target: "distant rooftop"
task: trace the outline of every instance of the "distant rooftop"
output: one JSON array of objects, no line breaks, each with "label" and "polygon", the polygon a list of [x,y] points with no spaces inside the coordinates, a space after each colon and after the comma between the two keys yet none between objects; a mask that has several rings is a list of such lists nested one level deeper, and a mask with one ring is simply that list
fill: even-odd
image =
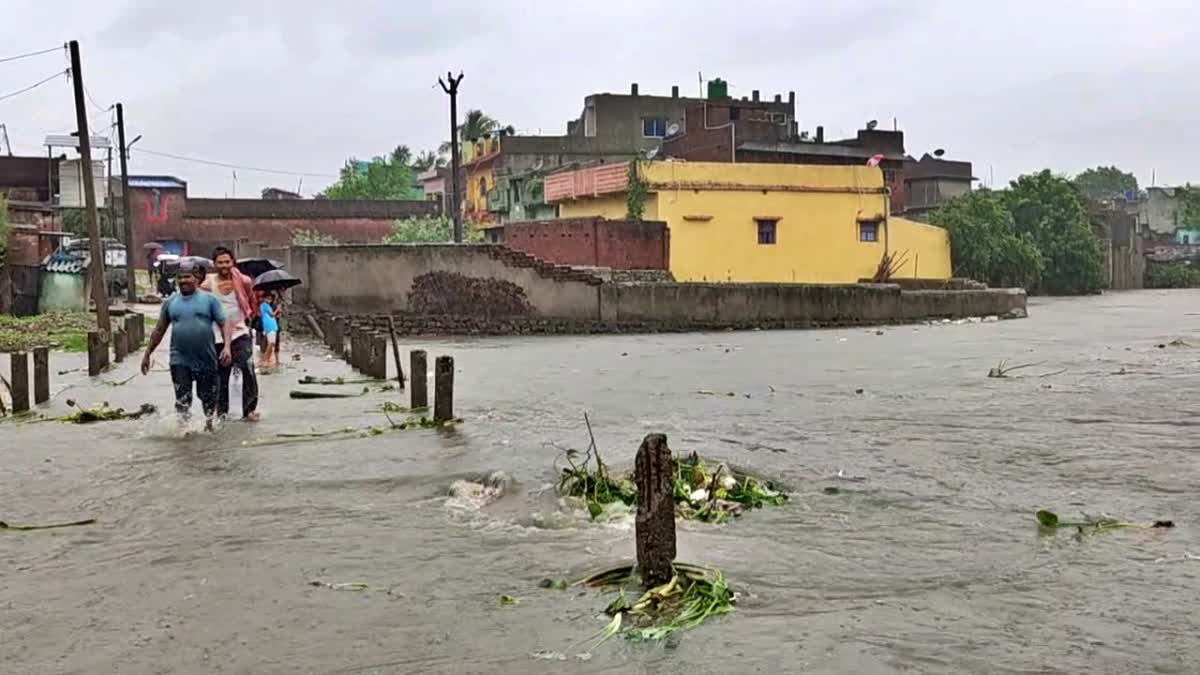
[{"label": "distant rooftop", "polygon": [[749,141],[738,145],[738,150],[828,157],[847,158],[867,160],[877,154],[883,154],[885,160],[904,160],[904,155],[892,153],[879,153],[872,149],[834,143],[802,142],[778,142],[774,143]]},{"label": "distant rooftop", "polygon": [[909,158],[910,162],[904,180],[942,178],[951,178],[965,180],[977,180],[972,174],[972,166],[970,162],[940,159],[925,153],[919,161],[914,161]]},{"label": "distant rooftop", "polygon": [[[60,135],[49,135],[45,137],[44,145],[56,148],[77,148],[79,144],[79,137],[74,135],[66,134]],[[100,136],[89,136],[90,140],[90,147],[98,149],[107,149],[111,147],[111,143],[108,138]]]},{"label": "distant rooftop", "polygon": [[172,176],[138,175],[129,175],[129,187],[134,188],[169,189],[186,189],[187,185],[185,181]]}]

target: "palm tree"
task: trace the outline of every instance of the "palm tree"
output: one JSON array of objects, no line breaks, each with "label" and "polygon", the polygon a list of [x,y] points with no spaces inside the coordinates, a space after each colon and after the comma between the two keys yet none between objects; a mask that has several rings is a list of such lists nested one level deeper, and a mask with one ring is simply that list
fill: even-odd
[{"label": "palm tree", "polygon": [[418,171],[425,171],[435,167],[440,168],[446,166],[447,161],[445,156],[431,151],[422,151],[412,162],[413,168]]},{"label": "palm tree", "polygon": [[398,145],[392,152],[390,156],[392,164],[409,165],[412,158],[412,151],[407,145]]},{"label": "palm tree", "polygon": [[[512,125],[503,126],[497,121],[476,108],[467,112],[465,120],[458,128],[459,143],[473,142],[489,134],[501,131],[507,134],[512,134],[516,132]],[[452,145],[448,141],[441,144],[439,154],[449,154]]]}]

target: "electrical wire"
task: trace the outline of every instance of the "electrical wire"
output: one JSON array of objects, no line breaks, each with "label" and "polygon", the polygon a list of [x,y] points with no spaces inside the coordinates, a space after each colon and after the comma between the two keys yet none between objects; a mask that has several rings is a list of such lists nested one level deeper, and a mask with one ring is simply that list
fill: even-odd
[{"label": "electrical wire", "polygon": [[57,78],[68,74],[70,69],[68,69],[58,72],[40,81],[22,89],[6,94],[0,96],[0,101],[8,99],[35,89]]},{"label": "electrical wire", "polygon": [[189,157],[151,150],[139,147],[131,150],[131,152],[138,152],[172,159],[253,172],[306,177],[331,178],[340,178],[335,174],[328,174],[268,169]]},{"label": "electrical wire", "polygon": [[98,103],[92,95],[85,84],[83,88],[85,94],[90,103],[100,112],[107,112],[113,109],[115,105],[111,105],[106,108]]},{"label": "electrical wire", "polygon": [[63,49],[65,45],[63,46],[56,46],[56,47],[38,51],[26,53],[8,57],[0,58],[0,63],[3,63],[17,60],[50,53]]}]

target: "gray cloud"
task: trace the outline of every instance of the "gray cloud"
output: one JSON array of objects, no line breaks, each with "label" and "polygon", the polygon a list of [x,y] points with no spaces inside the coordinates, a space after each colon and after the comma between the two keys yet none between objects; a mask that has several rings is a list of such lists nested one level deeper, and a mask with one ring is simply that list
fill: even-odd
[{"label": "gray cloud", "polygon": [[[944,146],[951,156],[973,160],[981,177],[994,173],[998,182],[1048,166],[1065,172],[1110,162],[1135,170],[1146,183],[1154,170],[1162,182],[1192,180],[1190,150],[1200,138],[1189,118],[1198,101],[1189,77],[1199,64],[1192,45],[1200,17],[1196,3],[1048,2],[901,2],[878,0],[849,5],[788,0],[667,2],[662,0],[445,2],[433,5],[381,0],[211,0],[205,3],[138,0],[40,2],[31,0],[6,7],[6,24],[17,27],[0,56],[76,39],[82,41],[88,89],[102,102],[125,101],[132,134],[142,133],[145,148],[225,162],[333,174],[347,156],[379,154],[402,142],[418,149],[435,147],[447,134],[446,99],[434,82],[449,68],[465,70],[462,106],[478,107],[526,132],[562,133],[588,93],[625,90],[637,80],[643,91],[697,90],[697,71],[727,79],[739,96],[757,88],[767,95],[796,90],[802,126],[824,125],[830,134],[851,133],[865,120],[898,121],[914,154]],[[66,81],[0,103],[0,122],[7,123],[18,151],[35,152],[44,133],[69,131],[74,120]],[[233,189],[230,170],[136,154],[133,171],[177,173],[201,193],[220,195]],[[17,89],[64,65],[53,56],[0,65],[0,93]],[[295,187],[298,178],[240,171],[239,195],[273,184]],[[322,188],[318,179],[304,179],[306,192]]]}]

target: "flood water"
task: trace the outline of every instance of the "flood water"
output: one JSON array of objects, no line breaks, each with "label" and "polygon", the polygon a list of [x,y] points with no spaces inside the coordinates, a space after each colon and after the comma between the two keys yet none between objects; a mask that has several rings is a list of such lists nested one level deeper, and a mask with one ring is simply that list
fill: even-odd
[{"label": "flood water", "polygon": [[[350,440],[269,441],[277,434],[380,424],[383,416],[369,410],[395,393],[332,401],[290,401],[286,393],[301,375],[348,376],[348,368],[309,346],[285,373],[262,377],[264,419],[258,426],[232,422],[215,435],[182,437],[167,419],[91,425],[0,423],[0,518],[15,525],[98,518],[93,526],[37,532],[0,532],[0,672],[17,673],[1194,673],[1200,670],[1200,555],[1196,409],[1200,404],[1200,292],[1144,292],[1032,301],[1027,321],[820,331],[414,341],[403,346],[457,358],[457,432],[418,430]],[[645,433],[665,432],[675,453],[695,450],[781,481],[794,495],[787,507],[752,512],[728,526],[680,524],[679,560],[720,568],[740,595],[738,609],[664,645],[610,640],[580,659],[604,624],[605,595],[539,589],[542,577],[572,577],[634,556],[631,524],[594,525],[558,515],[548,487],[561,446],[586,446],[585,409],[607,463],[628,466]],[[119,387],[91,384],[77,373],[52,378],[59,415],[66,398],[134,407],[146,401],[170,408],[169,375],[161,371]],[[1104,513],[1133,520],[1173,519],[1175,530],[1130,529],[1086,537],[1040,535],[1032,513],[1041,507],[1069,516]],[[450,483],[503,469],[517,482],[510,494],[480,510],[446,497]],[[986,373],[1001,360],[1041,364],[992,380]],[[79,355],[54,355],[51,371],[82,366]],[[312,586],[311,581],[369,584],[363,592]],[[133,358],[105,379],[122,380],[137,368]],[[534,658],[542,651],[561,652],[567,661]],[[516,606],[499,606],[499,593],[520,598]],[[1180,337],[1198,346],[1157,347]]]}]

